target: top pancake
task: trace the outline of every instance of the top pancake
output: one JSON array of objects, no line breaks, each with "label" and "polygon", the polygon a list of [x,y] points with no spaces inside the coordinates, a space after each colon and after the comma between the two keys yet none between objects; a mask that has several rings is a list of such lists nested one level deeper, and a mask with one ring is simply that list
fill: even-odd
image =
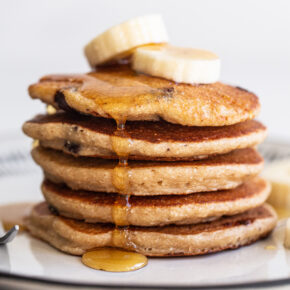
[{"label": "top pancake", "polygon": [[99,68],[96,72],[80,75],[53,75],[44,77],[37,83],[28,87],[31,98],[37,98],[59,109],[73,110],[90,115],[116,119],[123,122],[127,120],[155,120],[163,119],[172,123],[191,126],[219,126],[230,125],[254,118],[259,113],[260,105],[256,95],[238,87],[234,87],[220,83],[192,85],[186,84],[177,84],[168,80],[136,73],[127,66],[122,65]]}]

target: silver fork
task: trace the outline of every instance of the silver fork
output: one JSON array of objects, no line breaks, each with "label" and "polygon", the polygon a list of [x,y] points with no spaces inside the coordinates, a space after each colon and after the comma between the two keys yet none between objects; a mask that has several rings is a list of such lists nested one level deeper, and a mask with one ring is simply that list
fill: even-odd
[{"label": "silver fork", "polygon": [[16,225],[12,227],[9,231],[4,234],[4,236],[0,237],[0,245],[1,245],[11,242],[16,236],[19,230],[19,226],[17,225]]}]

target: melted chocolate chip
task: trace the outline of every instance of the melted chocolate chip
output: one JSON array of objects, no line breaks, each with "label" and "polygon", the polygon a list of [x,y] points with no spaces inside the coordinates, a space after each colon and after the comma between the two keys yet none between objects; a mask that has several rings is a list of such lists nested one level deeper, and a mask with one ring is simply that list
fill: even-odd
[{"label": "melted chocolate chip", "polygon": [[64,92],[58,91],[55,93],[54,100],[57,104],[59,108],[67,112],[71,112],[75,113],[76,111],[68,105],[65,99],[65,97],[63,93]]},{"label": "melted chocolate chip", "polygon": [[245,219],[247,220],[243,220],[239,221],[239,225],[248,225],[252,223],[253,221],[250,219]]},{"label": "melted chocolate chip", "polygon": [[249,92],[247,89],[237,86],[236,87],[236,88],[245,92]]},{"label": "melted chocolate chip", "polygon": [[167,93],[173,93],[174,91],[174,87],[170,87],[168,88],[163,88],[164,92]]},{"label": "melted chocolate chip", "polygon": [[58,217],[59,213],[58,210],[52,206],[50,204],[48,207],[50,212],[54,215],[57,215]]},{"label": "melted chocolate chip", "polygon": [[75,143],[73,143],[69,141],[65,141],[64,146],[68,151],[74,154],[77,154],[78,153],[80,149],[80,145]]},{"label": "melted chocolate chip", "polygon": [[164,87],[166,88],[162,88],[160,92],[161,92],[161,95],[158,97],[163,98],[172,98],[174,93],[174,87]]}]

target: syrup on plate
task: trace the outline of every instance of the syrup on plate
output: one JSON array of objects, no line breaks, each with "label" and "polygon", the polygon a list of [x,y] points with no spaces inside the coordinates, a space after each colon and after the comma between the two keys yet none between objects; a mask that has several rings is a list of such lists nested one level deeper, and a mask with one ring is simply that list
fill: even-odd
[{"label": "syrup on plate", "polygon": [[29,215],[31,210],[34,205],[34,203],[22,202],[24,203],[13,203],[1,206],[0,207],[0,222],[2,222],[2,225],[5,231],[7,231],[15,225],[19,225],[19,229],[23,231],[23,230],[27,230],[24,224],[24,221],[25,217]]},{"label": "syrup on plate", "polygon": [[147,258],[141,254],[126,251],[113,248],[100,248],[93,250],[86,253],[82,256],[82,263],[89,267],[94,269],[107,271],[114,272],[122,272],[133,271],[139,269],[143,267],[147,264]]}]

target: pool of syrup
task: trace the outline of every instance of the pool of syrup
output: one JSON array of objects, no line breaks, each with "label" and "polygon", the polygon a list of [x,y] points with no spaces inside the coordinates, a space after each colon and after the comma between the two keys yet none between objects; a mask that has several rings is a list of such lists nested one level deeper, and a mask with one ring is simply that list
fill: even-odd
[{"label": "pool of syrup", "polygon": [[140,254],[117,249],[113,248],[100,248],[93,250],[86,253],[82,256],[82,263],[87,266],[94,269],[107,271],[112,272],[124,272],[133,271],[139,269],[143,267],[147,264],[147,258]]},{"label": "pool of syrup", "polygon": [[13,203],[1,206],[0,207],[0,221],[2,224],[4,230],[7,231],[13,227],[15,225],[19,225],[19,229],[23,231],[23,230],[27,230],[24,224],[24,219],[29,215],[31,210],[34,205],[34,203],[22,202],[24,203]]}]

